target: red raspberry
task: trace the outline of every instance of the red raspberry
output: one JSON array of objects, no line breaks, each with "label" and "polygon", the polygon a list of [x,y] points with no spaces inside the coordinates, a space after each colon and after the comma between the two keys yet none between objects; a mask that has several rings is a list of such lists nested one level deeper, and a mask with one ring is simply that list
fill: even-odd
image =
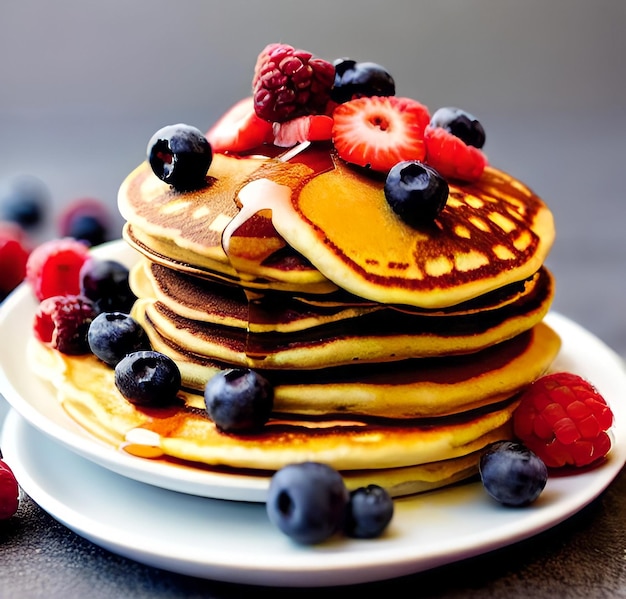
[{"label": "red raspberry", "polygon": [[443,128],[428,125],[424,132],[424,140],[426,148],[426,162],[440,173],[443,177],[463,181],[470,182],[478,180],[482,174],[487,163],[484,153],[478,148],[468,145],[462,140]]},{"label": "red raspberry", "polygon": [[64,295],[51,297],[43,300],[40,304],[35,316],[34,325],[34,331],[35,337],[52,348],[69,355],[80,355],[90,352],[87,335],[90,324],[97,314],[93,302],[85,297],[77,295]]},{"label": "red raspberry", "polygon": [[530,385],[522,395],[520,405],[515,411],[513,419],[515,435],[544,461],[548,467],[556,468],[568,465],[579,467],[588,465],[604,457],[611,448],[611,440],[607,432],[613,424],[613,414],[605,400],[592,385],[579,376],[571,373],[560,372],[543,376]]},{"label": "red raspberry", "polygon": [[256,114],[261,118],[271,122],[284,122],[293,118],[309,114],[324,114],[330,98],[330,93],[334,83],[335,69],[331,63],[315,57],[309,52],[297,49],[285,44],[276,43],[268,45],[260,54],[256,63],[252,86]]},{"label": "red raspberry", "polygon": [[19,506],[19,497],[20,493],[18,483],[12,471],[6,462],[0,459],[0,520],[5,520],[11,517],[16,513]]},{"label": "red raspberry", "polygon": [[31,286],[37,299],[41,301],[46,298],[59,295],[77,295],[80,291],[79,273],[82,266],[88,258],[88,246],[81,242],[70,238],[63,238],[45,242],[33,250],[28,259],[26,266],[26,279]]},{"label": "red raspberry", "polygon": [[26,273],[26,265],[29,253],[23,242],[23,236],[9,225],[5,226],[0,226],[0,300],[2,299],[12,291],[24,280]]}]

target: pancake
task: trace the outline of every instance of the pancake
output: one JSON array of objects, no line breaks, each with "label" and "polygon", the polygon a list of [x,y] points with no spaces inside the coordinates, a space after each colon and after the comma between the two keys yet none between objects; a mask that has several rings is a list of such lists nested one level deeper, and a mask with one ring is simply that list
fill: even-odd
[{"label": "pancake", "polygon": [[180,405],[159,409],[140,409],[127,402],[116,390],[111,369],[92,356],[68,356],[51,350],[32,339],[28,349],[30,362],[37,366],[40,376],[54,385],[63,406],[74,419],[98,437],[122,449],[131,443],[130,451],[140,451],[137,445],[143,446],[143,456],[169,457],[210,466],[226,466],[230,468],[272,471],[290,463],[314,459],[326,462],[339,470],[380,470],[429,464],[465,456],[484,448],[488,443],[510,434],[508,423],[517,403],[515,398],[507,399],[488,411],[474,410],[455,417],[405,421],[399,426],[388,419],[336,418],[275,418],[259,433],[251,435],[232,435],[219,432],[203,410],[185,394],[180,395]]}]

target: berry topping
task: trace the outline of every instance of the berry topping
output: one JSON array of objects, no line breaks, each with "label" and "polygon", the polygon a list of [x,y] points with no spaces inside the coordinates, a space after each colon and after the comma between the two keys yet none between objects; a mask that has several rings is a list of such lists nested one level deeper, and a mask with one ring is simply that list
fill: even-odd
[{"label": "berry topping", "polygon": [[130,312],[136,298],[129,285],[129,271],[127,267],[114,260],[107,260],[90,257],[83,265],[79,273],[80,293],[93,301],[98,312]]},{"label": "berry topping", "polygon": [[276,146],[285,147],[291,147],[299,143],[307,141],[323,141],[330,140],[332,136],[333,120],[331,117],[324,115],[307,115],[292,119],[283,123],[274,123],[273,129],[274,137],[273,141]]},{"label": "berry topping", "polygon": [[470,182],[478,180],[482,174],[487,163],[486,158],[482,151],[475,147],[468,145],[462,140],[443,128],[430,126],[426,127],[424,135],[426,147],[426,162],[447,178]]},{"label": "berry topping", "polygon": [[0,228],[0,301],[3,299],[12,291],[24,280],[26,273],[26,266],[29,254],[22,241],[21,236],[18,231],[14,231],[11,226]]},{"label": "berry topping", "polygon": [[433,114],[430,124],[433,127],[440,127],[462,140],[465,144],[481,149],[484,145],[486,137],[485,132],[480,122],[471,114],[461,109],[452,107],[444,107],[439,109]]},{"label": "berry topping", "polygon": [[72,355],[78,355],[90,353],[87,337],[89,327],[96,314],[93,304],[89,299],[76,295],[64,295],[46,298],[39,305],[35,315],[34,326],[35,337],[45,344],[65,354]]},{"label": "berry topping", "polygon": [[356,489],[351,492],[347,509],[346,520],[344,524],[344,531],[348,536],[356,538],[374,538],[380,536],[387,527],[393,517],[394,509],[393,500],[385,489],[377,485],[370,485]]},{"label": "berry topping", "polygon": [[49,191],[43,182],[36,177],[29,175],[19,175],[10,180],[0,200],[0,217],[4,220],[13,222],[26,229],[40,225],[49,203]]},{"label": "berry topping", "polygon": [[221,117],[206,134],[207,138],[215,153],[236,152],[244,152],[255,148],[273,139],[272,124],[258,116],[255,111],[253,98],[251,96],[238,102]]},{"label": "berry topping", "polygon": [[335,70],[332,64],[322,59],[314,57],[311,53],[283,44],[275,43],[267,46],[258,56],[252,84],[255,110],[258,116],[270,122],[283,122],[299,116],[310,114],[325,114],[335,76]]},{"label": "berry topping", "polygon": [[0,521],[5,520],[11,517],[17,512],[19,505],[19,500],[20,492],[18,483],[11,469],[6,462],[0,459]]},{"label": "berry topping", "polygon": [[560,372],[546,375],[533,382],[522,395],[520,405],[515,411],[513,420],[515,435],[532,450],[551,468],[557,468],[569,465],[580,467],[586,466],[603,458],[611,449],[611,441],[608,432],[613,423],[613,414],[605,400],[591,384],[579,376],[571,373]]},{"label": "berry topping", "polygon": [[48,297],[60,295],[78,295],[80,291],[79,273],[83,265],[88,260],[88,247],[83,243],[71,238],[64,238],[51,240],[43,243],[34,249],[29,256],[26,267],[26,279],[31,286],[37,299],[40,301]]},{"label": "berry topping", "polygon": [[215,374],[205,385],[204,396],[207,413],[218,429],[224,432],[252,432],[261,428],[269,419],[273,405],[273,388],[269,381],[255,371],[247,369],[232,369]]},{"label": "berry topping", "polygon": [[357,62],[348,58],[341,58],[334,61],[335,71],[334,87],[331,92],[331,99],[339,104],[359,97],[380,96],[395,96],[395,83],[393,78],[381,65],[371,62]]},{"label": "berry topping", "polygon": [[397,164],[390,170],[387,176],[384,188],[385,197],[391,208],[399,215],[402,220],[411,226],[418,227],[433,221],[436,216],[443,210],[447,201],[449,190],[447,182],[432,168],[418,161],[405,161]]},{"label": "berry topping", "polygon": [[64,237],[70,237],[85,242],[91,246],[99,245],[109,239],[110,215],[103,202],[90,198],[81,198],[67,205],[59,217],[59,234]]},{"label": "berry topping", "polygon": [[427,108],[415,100],[393,96],[387,97],[363,97],[340,104],[334,109],[333,141],[338,154],[344,160],[353,164],[386,173],[398,162],[409,160],[423,160],[425,155],[424,130],[430,119]]},{"label": "berry topping", "polygon": [[114,367],[127,355],[136,351],[151,349],[151,344],[146,333],[137,321],[127,314],[119,312],[104,312],[96,316],[89,326],[87,338],[89,346],[93,354],[110,366]]},{"label": "berry topping", "polygon": [[169,405],[175,402],[181,383],[181,376],[179,368],[173,360],[164,354],[150,350],[145,350],[130,353],[117,363],[115,367],[115,384],[120,393],[131,403],[139,406],[156,407]]},{"label": "berry topping", "polygon": [[301,544],[312,545],[326,540],[342,527],[349,499],[349,495],[342,478],[337,471],[325,464],[312,462],[287,465],[274,474],[271,480],[266,504],[266,508],[269,519],[275,525],[286,535]]},{"label": "berry topping", "polygon": [[481,457],[479,463],[479,470],[482,483],[487,493],[497,501],[507,506],[518,507],[528,505],[537,499],[545,487],[548,476],[547,468],[544,462],[534,453],[522,444],[509,441],[503,441],[492,444]]},{"label": "berry topping", "polygon": [[147,151],[148,160],[155,175],[165,182],[171,185],[178,191],[188,191],[201,188],[206,185],[206,175],[212,160],[212,148],[208,141],[201,131],[194,127],[184,124],[176,124],[163,127],[153,135],[148,144]]}]

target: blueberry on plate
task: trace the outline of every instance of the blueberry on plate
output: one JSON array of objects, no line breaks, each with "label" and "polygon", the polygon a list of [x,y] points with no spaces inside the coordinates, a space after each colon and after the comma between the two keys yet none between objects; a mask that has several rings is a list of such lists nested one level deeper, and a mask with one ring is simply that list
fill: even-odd
[{"label": "blueberry on plate", "polygon": [[179,368],[173,360],[164,354],[150,350],[141,350],[127,355],[115,366],[115,384],[120,393],[129,401],[137,406],[156,407],[165,406],[174,403],[181,385],[181,376]]},{"label": "blueberry on plate", "polygon": [[184,124],[177,124],[163,127],[153,135],[148,144],[147,151],[148,160],[155,175],[165,182],[171,185],[178,191],[188,191],[201,188],[206,185],[206,175],[213,158],[211,146],[203,133],[197,128]]},{"label": "blueberry on plate", "polygon": [[473,115],[461,109],[453,107],[441,107],[432,115],[430,125],[433,127],[439,127],[444,129],[463,141],[466,145],[475,147],[480,149],[485,145],[486,135],[483,126]]},{"label": "blueberry on plate", "polygon": [[92,257],[82,265],[79,275],[81,293],[93,301],[98,312],[130,312],[136,298],[129,285],[129,269],[119,262],[113,260],[97,259]]},{"label": "blueberry on plate", "polygon": [[328,465],[315,462],[305,462],[285,466],[274,474],[271,480],[266,503],[266,510],[270,521],[286,535],[301,544],[310,545],[321,543],[342,528],[349,499],[349,493],[340,474]]},{"label": "blueberry on plate", "polygon": [[356,538],[374,538],[380,536],[387,527],[393,517],[394,509],[393,500],[385,488],[372,484],[365,487],[360,487],[351,492],[344,526],[344,531],[348,536]]},{"label": "blueberry on plate", "polygon": [[334,61],[335,71],[335,78],[333,87],[331,91],[331,97],[335,102],[342,103],[361,97],[382,96],[395,96],[395,83],[393,78],[386,69],[377,63],[369,62],[358,62],[348,58],[342,58]]},{"label": "blueberry on plate", "polygon": [[433,221],[440,214],[447,202],[449,191],[448,185],[444,178],[433,168],[419,161],[402,161],[393,166],[388,173],[384,187],[384,192],[387,202],[396,214],[408,225],[418,228]]},{"label": "blueberry on plate", "polygon": [[87,336],[89,346],[93,354],[110,366],[114,367],[127,355],[136,351],[151,349],[150,341],[145,331],[137,321],[128,314],[119,312],[101,312],[90,324]]},{"label": "blueberry on plate", "polygon": [[524,445],[516,442],[508,441],[504,441],[491,444],[479,460],[479,470],[482,483],[487,493],[497,501],[507,506],[520,507],[530,504],[537,499],[545,487],[548,476],[547,467],[541,459]]},{"label": "blueberry on plate", "polygon": [[227,370],[217,373],[206,382],[204,393],[205,404],[208,415],[220,431],[227,432],[253,432],[263,427],[270,417],[273,406],[274,391],[270,382],[256,371],[250,369],[243,368]]}]

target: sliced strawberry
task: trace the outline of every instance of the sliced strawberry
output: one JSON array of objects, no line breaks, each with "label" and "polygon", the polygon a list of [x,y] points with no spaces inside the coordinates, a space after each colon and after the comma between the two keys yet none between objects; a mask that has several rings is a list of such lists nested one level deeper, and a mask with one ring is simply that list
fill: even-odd
[{"label": "sliced strawberry", "polygon": [[281,123],[274,123],[273,127],[274,137],[274,144],[281,147],[291,147],[299,143],[307,141],[323,141],[330,140],[332,136],[333,120],[331,117],[324,115],[306,115]]},{"label": "sliced strawberry", "polygon": [[476,181],[480,178],[487,163],[486,157],[480,149],[468,145],[459,138],[441,127],[433,127],[429,125],[425,131],[426,155],[426,162],[440,173],[443,177],[468,182]]},{"label": "sliced strawberry", "polygon": [[355,99],[338,105],[334,112],[333,141],[339,156],[347,162],[382,172],[388,172],[396,163],[407,160],[423,160],[425,155],[424,131],[431,118],[426,107],[415,100],[395,96],[383,97],[374,96]]},{"label": "sliced strawberry", "polygon": [[258,117],[255,112],[253,98],[248,97],[234,104],[211,128],[206,135],[214,152],[218,153],[247,151],[272,140],[272,124]]}]

